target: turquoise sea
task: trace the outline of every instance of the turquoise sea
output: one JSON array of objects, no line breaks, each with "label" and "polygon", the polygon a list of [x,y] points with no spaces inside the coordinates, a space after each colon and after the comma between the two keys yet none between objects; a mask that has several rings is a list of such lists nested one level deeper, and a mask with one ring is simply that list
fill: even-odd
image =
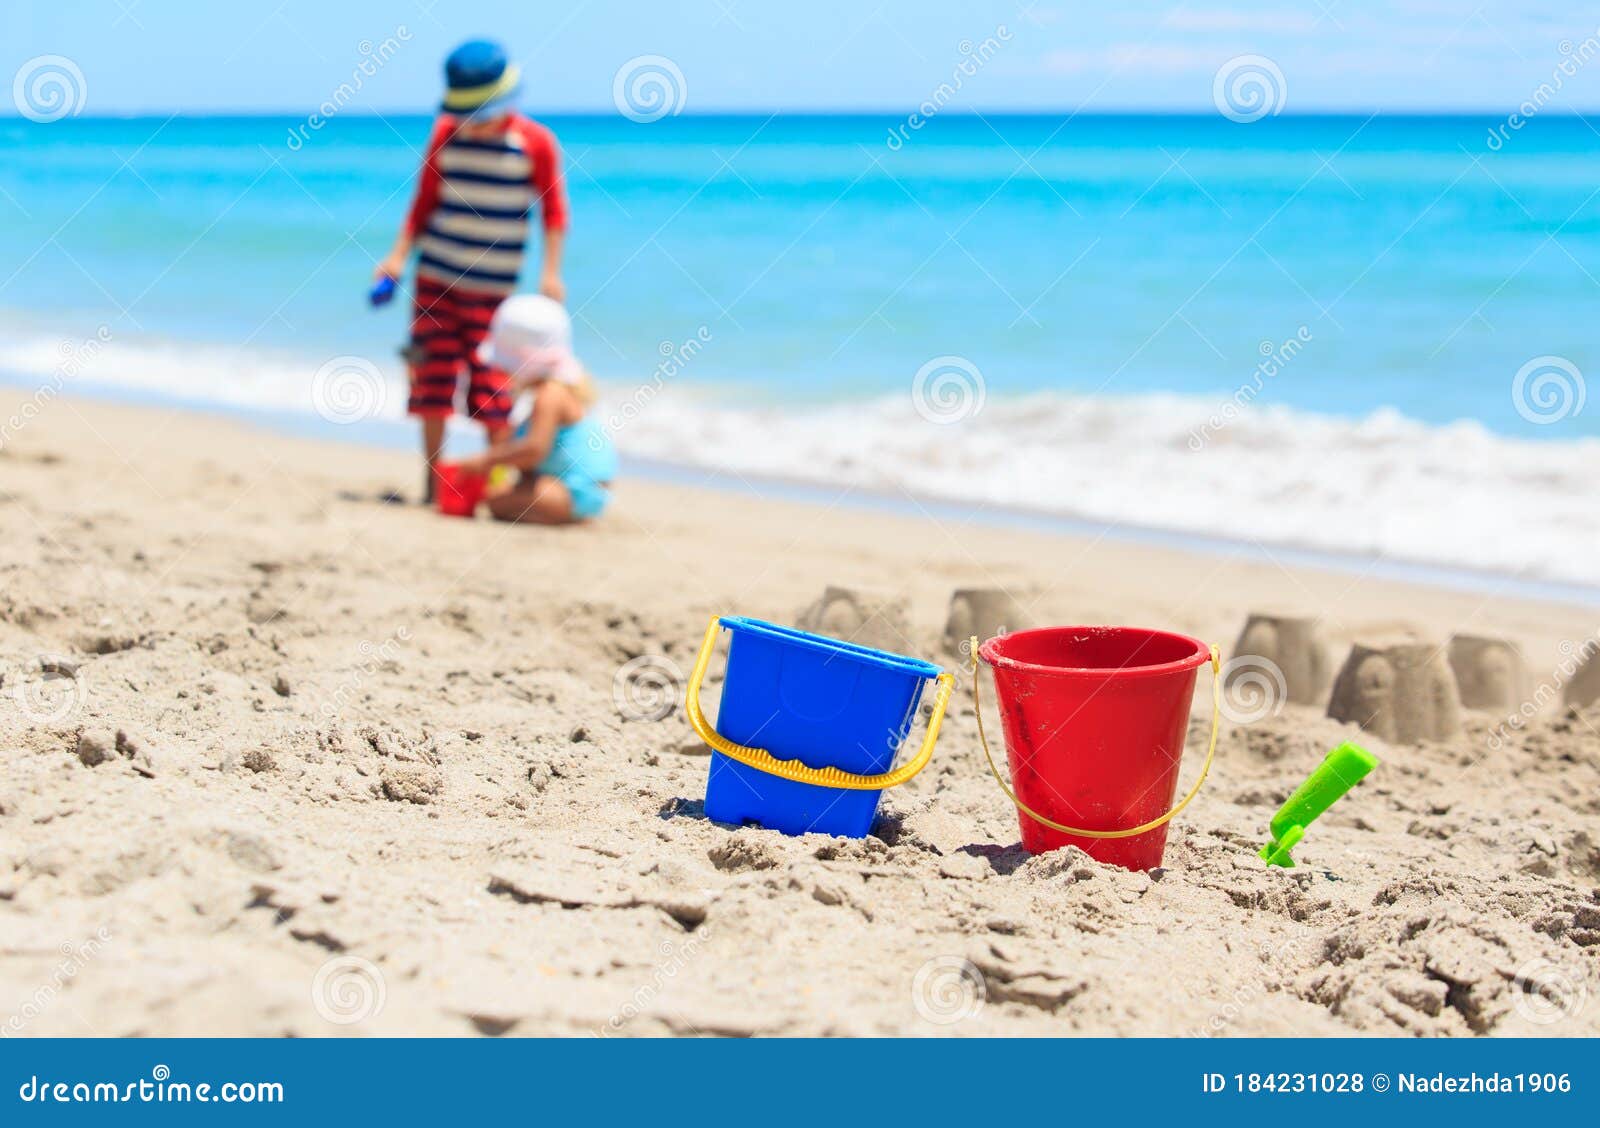
[{"label": "turquoise sea", "polygon": [[[1587,404],[1586,375],[1600,365],[1600,147],[1586,122],[1549,114],[1508,133],[1494,117],[1284,116],[1243,125],[1212,116],[978,116],[949,113],[913,130],[892,116],[675,117],[637,125],[614,116],[546,118],[563,143],[573,215],[566,275],[582,353],[606,386],[619,445],[632,456],[1152,527],[1582,581],[1600,530],[1591,490],[1600,473],[1600,404]],[[350,116],[308,130],[301,118],[157,118],[0,122],[0,363],[14,401],[53,372],[79,386],[283,411],[317,411],[315,376],[332,358],[365,358],[388,385],[374,416],[340,432],[357,439],[398,418],[402,308],[367,309],[366,279],[403,214],[429,119]]]}]

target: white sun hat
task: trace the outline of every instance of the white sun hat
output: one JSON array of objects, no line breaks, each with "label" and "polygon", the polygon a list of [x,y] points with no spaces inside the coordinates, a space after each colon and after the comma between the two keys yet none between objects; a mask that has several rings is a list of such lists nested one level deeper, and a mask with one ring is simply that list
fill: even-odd
[{"label": "white sun hat", "polygon": [[562,304],[544,295],[520,294],[506,298],[492,316],[489,336],[480,355],[485,362],[506,372],[515,378],[532,379],[547,378],[570,384],[580,383],[582,371],[573,353],[571,318]]}]

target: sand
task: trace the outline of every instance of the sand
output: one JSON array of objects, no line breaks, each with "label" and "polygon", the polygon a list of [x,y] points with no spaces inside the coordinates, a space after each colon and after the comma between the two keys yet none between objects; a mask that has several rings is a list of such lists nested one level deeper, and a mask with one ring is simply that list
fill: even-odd
[{"label": "sand", "polygon": [[[1331,744],[1363,735],[1306,704],[1224,721],[1214,778],[1174,825],[1163,871],[1129,874],[1070,850],[1032,858],[1020,851],[1016,815],[983,770],[969,698],[958,697],[930,770],[886,798],[874,836],[852,841],[718,826],[701,813],[708,759],[676,705],[707,616],[727,611],[791,622],[832,583],[904,602],[903,651],[952,664],[940,638],[952,590],[996,586],[1014,591],[1040,622],[1137,622],[1231,643],[1252,610],[1318,615],[1339,659],[1353,641],[1405,633],[1442,644],[1453,631],[1515,640],[1538,684],[1559,689],[1564,655],[1595,633],[1600,612],[1238,559],[639,481],[621,483],[613,513],[597,527],[554,531],[449,521],[417,508],[340,497],[412,484],[413,462],[401,454],[287,439],[224,420],[59,398],[0,452],[0,671],[0,1032],[8,1035],[695,1034],[1584,1034],[1600,1026],[1600,709],[1565,711],[1548,691],[1526,725],[1468,709],[1460,737],[1408,745],[1365,738],[1383,766],[1307,834],[1296,870],[1268,869],[1254,856],[1274,809]],[[1204,677],[1190,731],[1185,783],[1197,770],[1206,727]]]}]

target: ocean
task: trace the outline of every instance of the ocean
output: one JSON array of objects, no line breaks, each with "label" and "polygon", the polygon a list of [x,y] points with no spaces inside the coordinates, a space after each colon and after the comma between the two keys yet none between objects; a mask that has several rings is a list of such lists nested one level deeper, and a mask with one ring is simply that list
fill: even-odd
[{"label": "ocean", "polygon": [[[665,464],[1142,529],[1592,586],[1600,525],[1600,404],[1588,404],[1585,378],[1600,362],[1600,153],[1587,123],[1551,113],[1515,129],[1489,117],[1281,116],[1243,125],[1215,116],[979,116],[948,113],[914,126],[892,116],[547,117],[563,144],[573,215],[565,273],[582,355],[606,390],[601,411],[632,466]],[[404,213],[429,119],[346,115],[314,127],[295,117],[0,121],[0,425],[32,425],[41,386],[231,408],[275,421],[298,415],[349,441],[408,442],[398,347],[407,332],[404,306],[366,307],[367,278]]]}]

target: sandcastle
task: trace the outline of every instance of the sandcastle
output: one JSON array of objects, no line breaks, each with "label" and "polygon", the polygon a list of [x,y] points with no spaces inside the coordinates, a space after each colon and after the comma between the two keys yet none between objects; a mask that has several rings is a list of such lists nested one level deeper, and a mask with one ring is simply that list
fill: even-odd
[{"label": "sandcastle", "polygon": [[[1332,678],[1332,662],[1321,636],[1318,620],[1314,618],[1251,612],[1229,657],[1233,659],[1256,657],[1268,660],[1281,672],[1287,701],[1298,704],[1315,704],[1320,701]],[[1232,667],[1227,688],[1251,669],[1247,663]]]},{"label": "sandcastle", "polygon": [[909,601],[903,597],[858,592],[852,589],[828,585],[819,599],[797,613],[796,623],[801,629],[863,646],[894,652],[905,649],[911,632],[909,620]]},{"label": "sandcastle", "polygon": [[[1592,640],[1589,644],[1576,652],[1583,655],[1582,662],[1566,683],[1563,694],[1563,704],[1571,707],[1584,708],[1600,700],[1600,647],[1595,647]],[[1568,644],[1563,644],[1564,650]]]},{"label": "sandcastle", "polygon": [[1461,730],[1461,705],[1455,678],[1441,648],[1424,642],[1406,641],[1375,645],[1355,643],[1334,684],[1326,715],[1336,720],[1352,722],[1388,741],[1403,743],[1448,739]]},{"label": "sandcastle", "polygon": [[1456,679],[1461,705],[1466,708],[1501,712],[1515,708],[1524,695],[1524,666],[1521,652],[1507,640],[1489,637],[1457,634],[1451,638],[1449,648],[1449,663]]},{"label": "sandcastle", "polygon": [[948,651],[956,654],[974,636],[982,640],[1024,629],[1031,625],[1030,615],[1008,590],[995,588],[956,589],[951,598],[944,633],[944,643]]}]

